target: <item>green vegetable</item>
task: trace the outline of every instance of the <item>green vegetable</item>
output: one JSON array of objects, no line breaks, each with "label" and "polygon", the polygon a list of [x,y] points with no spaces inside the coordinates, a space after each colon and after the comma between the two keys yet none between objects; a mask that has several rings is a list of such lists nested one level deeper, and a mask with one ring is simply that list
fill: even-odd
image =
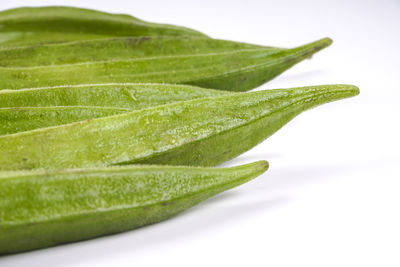
[{"label": "green vegetable", "polygon": [[267,170],[268,164],[265,160],[232,168],[217,169],[209,168],[159,166],[131,166],[96,169],[61,170],[49,172],[10,172],[0,173],[0,254],[14,253],[72,242],[125,231],[164,220],[197,204],[217,194],[249,181]]},{"label": "green vegetable", "polygon": [[232,94],[229,92],[218,90],[206,89],[198,87],[183,85],[153,84],[96,84],[92,85],[84,85],[17,90],[4,90],[0,91],[0,135],[9,134],[46,127],[60,125],[78,121],[124,113],[139,109],[180,101],[200,98],[221,96]]},{"label": "green vegetable", "polygon": [[113,14],[92,10],[72,7],[52,6],[46,7],[28,7],[11,9],[0,12],[0,46],[6,47],[30,45],[45,43],[60,42],[101,38],[116,36],[143,36],[166,35],[181,36],[179,35],[200,36],[205,36],[204,34],[187,28],[177,26],[145,22],[129,15],[117,14]]},{"label": "green vegetable", "polygon": [[266,51],[277,52],[285,49],[269,47],[264,47],[243,43],[227,41],[201,37],[148,36],[144,37],[125,37],[71,42],[58,44],[51,44],[4,49],[0,50],[0,66],[7,67],[19,67],[68,64],[112,60],[123,60],[135,58],[167,56],[172,55],[185,55],[224,52],[247,49],[261,48]]},{"label": "green vegetable", "polygon": [[296,48],[275,51],[267,48],[246,49],[223,52],[187,55],[176,55],[120,60],[103,61],[61,65],[47,66],[0,68],[0,89],[22,89],[20,88],[80,84],[84,83],[137,82],[148,82],[175,83],[195,85],[203,87],[234,91],[245,91],[256,87],[270,80],[292,66],[331,44],[331,40],[327,38]]},{"label": "green vegetable", "polygon": [[248,150],[268,137],[301,112],[320,104],[356,95],[359,91],[357,87],[349,85],[327,85],[310,87],[231,94],[226,96],[199,99],[174,103],[107,117],[9,135],[0,136],[0,145],[2,153],[0,160],[0,169],[7,170],[46,168],[67,168],[104,166],[116,164],[150,163],[155,164],[211,166],[228,160]]},{"label": "green vegetable", "polygon": [[46,127],[60,125],[83,120],[108,116],[128,112],[139,109],[181,101],[200,98],[221,96],[231,94],[230,92],[208,89],[186,85],[152,84],[120,84],[100,84],[67,86],[40,88],[17,90],[4,90],[0,91],[0,135],[9,134]]},{"label": "green vegetable", "polygon": [[7,107],[40,107],[63,106],[86,106],[109,107],[132,109],[140,109],[152,106],[199,98],[220,96],[232,94],[230,92],[208,89],[186,85],[162,84],[156,84],[114,83],[108,84],[85,84],[70,86],[64,86],[15,90],[0,90],[0,108]]},{"label": "green vegetable", "polygon": [[41,128],[60,125],[90,119],[104,117],[128,112],[132,110],[127,109],[103,107],[96,107],[75,106],[71,107],[22,107],[0,108],[0,135],[11,134]]}]

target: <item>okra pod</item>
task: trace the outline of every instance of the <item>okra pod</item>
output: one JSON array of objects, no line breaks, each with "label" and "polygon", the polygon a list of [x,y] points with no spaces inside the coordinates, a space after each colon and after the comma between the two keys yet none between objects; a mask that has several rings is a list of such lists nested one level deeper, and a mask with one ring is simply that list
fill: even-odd
[{"label": "okra pod", "polygon": [[22,107],[0,108],[0,135],[12,134],[46,127],[61,125],[84,120],[109,116],[124,113],[131,111],[130,109],[117,108],[111,107],[95,107],[73,106],[61,107]]},{"label": "okra pod", "polygon": [[155,223],[169,218],[217,194],[249,181],[267,170],[269,164],[263,160],[249,164],[230,168],[213,168],[158,166],[130,166],[71,170],[16,172],[0,172],[0,254],[14,253],[83,240],[116,233]]},{"label": "okra pod", "polygon": [[21,67],[72,64],[86,62],[93,62],[111,60],[125,60],[131,58],[157,57],[162,56],[199,54],[223,52],[247,49],[263,48],[263,52],[268,50],[272,53],[285,49],[272,47],[264,47],[250,44],[207,38],[203,37],[173,36],[142,36],[138,37],[125,37],[78,41],[56,44],[48,44],[32,46],[19,47],[7,49],[0,49],[0,66],[7,67]]},{"label": "okra pod", "polygon": [[301,112],[318,105],[359,94],[358,88],[350,85],[327,85],[299,88],[261,91],[232,94],[225,96],[184,101],[107,117],[78,122],[65,125],[0,136],[0,145],[1,151],[0,170],[16,170],[20,169],[94,167],[111,165],[140,163],[176,165],[207,166],[216,165],[232,158],[248,150],[268,137]]},{"label": "okra pod", "polygon": [[200,54],[160,56],[121,60],[113,60],[59,65],[24,67],[0,67],[0,89],[15,89],[50,86],[67,85],[73,85],[85,83],[108,83],[143,82],[188,84],[209,88],[233,91],[244,91],[252,89],[270,80],[294,65],[331,44],[331,39],[325,38],[318,41],[292,49],[285,49],[272,52],[270,48],[241,49],[232,51]]},{"label": "okra pod", "polygon": [[41,128],[65,124],[83,120],[109,116],[145,108],[179,101],[190,100],[200,98],[221,96],[231,94],[231,92],[201,88],[193,86],[183,85],[153,84],[95,84],[91,85],[63,86],[59,87],[39,88],[19,90],[4,90],[0,91],[0,135],[9,134]]},{"label": "okra pod", "polygon": [[44,107],[67,106],[83,106],[123,108],[133,110],[180,101],[209,97],[222,96],[232,94],[231,92],[203,88],[187,85],[164,84],[110,83],[108,84],[84,84],[69,86],[62,86],[39,88],[30,88],[18,90],[0,90],[0,108],[17,107]]},{"label": "okra pod", "polygon": [[30,45],[45,43],[60,42],[101,38],[116,36],[143,36],[166,35],[178,36],[182,35],[199,36],[206,36],[197,31],[183,27],[163,24],[150,23],[125,14],[112,14],[88,9],[60,6],[48,6],[46,7],[27,7],[5,10],[0,12],[0,46],[7,47]]}]

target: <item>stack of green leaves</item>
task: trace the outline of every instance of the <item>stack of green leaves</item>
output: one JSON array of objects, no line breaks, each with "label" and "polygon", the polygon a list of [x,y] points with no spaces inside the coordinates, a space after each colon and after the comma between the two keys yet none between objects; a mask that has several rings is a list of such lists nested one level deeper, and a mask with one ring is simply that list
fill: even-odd
[{"label": "stack of green leaves", "polygon": [[120,232],[164,220],[214,195],[248,181],[266,171],[269,163],[262,161],[231,168],[210,168],[244,153],[267,138],[300,113],[318,105],[358,94],[358,88],[351,85],[328,85],[246,92],[272,79],[291,67],[331,44],[331,40],[326,38],[292,49],[271,47],[214,39],[188,28],[146,22],[130,16],[110,14],[92,10],[64,7],[44,7],[40,8],[19,8],[0,12],[0,254],[15,253]]}]

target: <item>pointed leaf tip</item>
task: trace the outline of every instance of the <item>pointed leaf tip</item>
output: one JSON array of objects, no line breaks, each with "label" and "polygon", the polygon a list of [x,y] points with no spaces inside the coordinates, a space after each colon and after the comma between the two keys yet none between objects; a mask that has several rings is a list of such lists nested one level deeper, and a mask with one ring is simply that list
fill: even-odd
[{"label": "pointed leaf tip", "polygon": [[327,47],[331,45],[333,41],[329,38],[323,38],[321,39],[304,45],[291,49],[295,51],[299,58],[311,58],[312,55]]},{"label": "pointed leaf tip", "polygon": [[265,160],[261,160],[253,163],[251,164],[254,164],[254,167],[256,171],[256,172],[261,173],[259,174],[263,173],[268,170],[269,166],[269,162]]},{"label": "pointed leaf tip", "polygon": [[329,46],[333,43],[333,40],[330,38],[326,37],[310,43],[304,46],[311,46],[317,48],[315,49],[319,49],[315,51],[318,51]]},{"label": "pointed leaf tip", "polygon": [[334,41],[330,38],[328,37],[324,37],[326,38],[323,38],[315,42],[319,42],[325,44],[325,47],[330,46],[333,42]]},{"label": "pointed leaf tip", "polygon": [[347,88],[350,96],[355,96],[359,94],[360,92],[359,88],[357,86],[351,85],[345,85]]},{"label": "pointed leaf tip", "polygon": [[349,97],[355,96],[359,94],[360,92],[359,88],[357,86],[346,84],[337,84],[335,85],[331,85],[331,89],[336,91],[345,93],[346,96]]},{"label": "pointed leaf tip", "polygon": [[260,161],[253,162],[238,166],[232,167],[234,169],[245,169],[250,172],[258,176],[259,175],[267,171],[269,167],[269,162],[265,160],[258,160]]}]

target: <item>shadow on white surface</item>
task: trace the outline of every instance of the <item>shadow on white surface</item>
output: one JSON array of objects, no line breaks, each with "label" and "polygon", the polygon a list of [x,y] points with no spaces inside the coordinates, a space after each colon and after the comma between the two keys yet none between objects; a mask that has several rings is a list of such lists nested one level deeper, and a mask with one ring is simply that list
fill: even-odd
[{"label": "shadow on white surface", "polygon": [[266,180],[263,184],[258,187],[257,189],[262,191],[268,188],[276,190],[286,189],[292,189],[305,186],[309,184],[322,183],[334,179],[341,179],[349,176],[352,172],[356,172],[363,166],[367,167],[366,162],[359,166],[353,163],[334,163],[329,165],[315,164],[317,165],[289,166],[278,166],[270,170],[271,179]]}]

